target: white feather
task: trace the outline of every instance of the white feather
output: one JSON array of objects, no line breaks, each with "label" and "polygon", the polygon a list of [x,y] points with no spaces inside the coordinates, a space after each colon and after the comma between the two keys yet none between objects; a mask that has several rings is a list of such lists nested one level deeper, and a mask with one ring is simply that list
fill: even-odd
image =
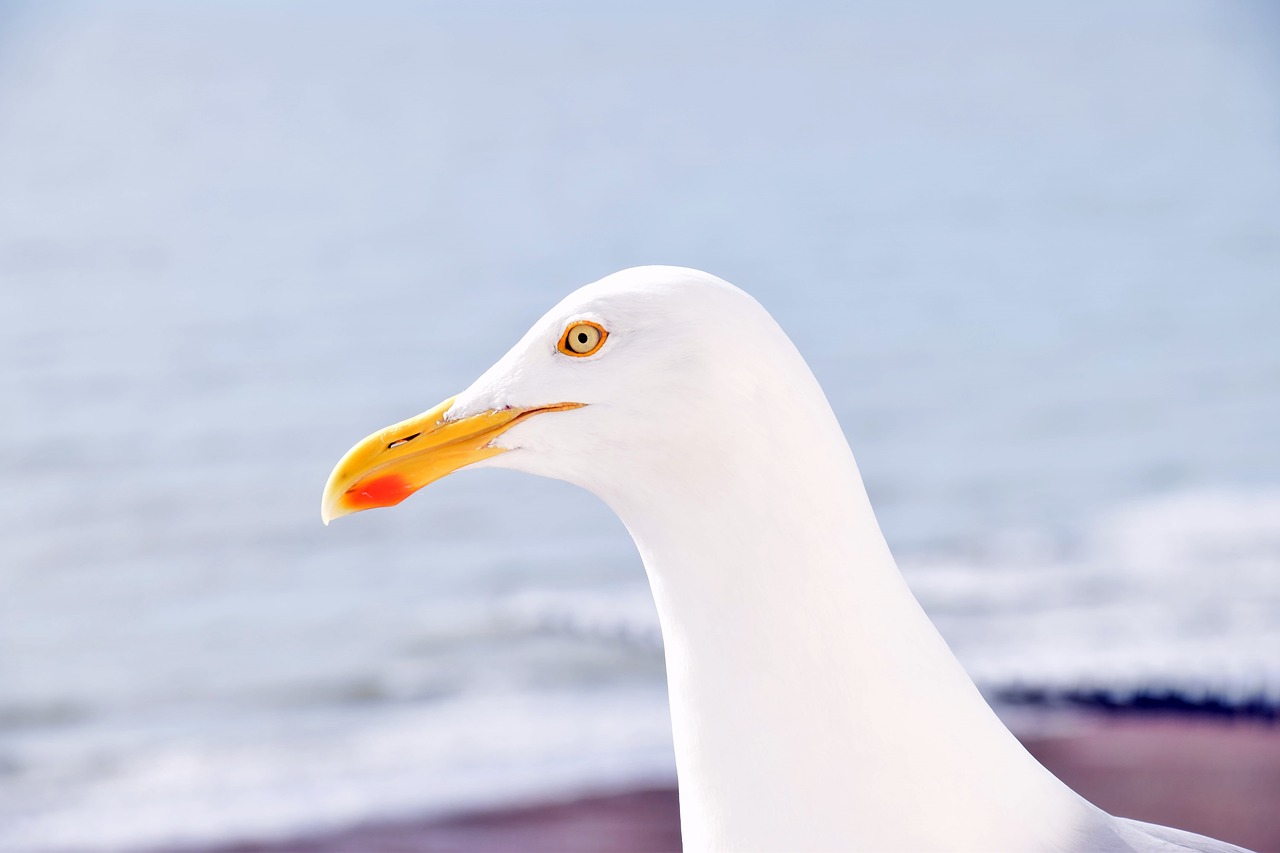
[{"label": "white feather", "polygon": [[[580,401],[586,408],[531,418],[496,441],[511,451],[484,462],[570,481],[599,495],[623,520],[641,553],[658,608],[666,653],[685,845],[692,850],[1043,850],[1158,849],[1171,840],[1109,817],[1075,794],[1033,759],[991,711],[905,585],[881,534],[849,446],[819,385],[790,339],[752,297],[713,276],[685,268],[647,267],[623,271],[581,289],[548,312],[519,343],[458,398],[448,418],[496,408]],[[567,324],[580,319],[596,321],[610,333],[604,347],[589,359],[564,356],[555,346]]]}]

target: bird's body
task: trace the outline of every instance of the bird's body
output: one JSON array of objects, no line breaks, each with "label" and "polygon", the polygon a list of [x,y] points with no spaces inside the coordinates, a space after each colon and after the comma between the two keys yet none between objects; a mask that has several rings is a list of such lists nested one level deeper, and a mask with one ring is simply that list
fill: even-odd
[{"label": "bird's body", "polygon": [[[547,314],[510,352],[460,396],[426,415],[371,436],[338,465],[326,490],[325,517],[391,503],[465,463],[511,467],[575,482],[599,495],[622,519],[640,551],[658,608],[665,646],[685,846],[692,850],[1239,850],[1222,842],[1111,817],[1078,796],[1032,758],[990,709],[907,588],[879,529],[851,451],[824,394],[796,348],[768,313],[746,294],[705,273],[665,266],[627,270],[581,289]],[[572,338],[585,324],[600,330],[587,354],[576,353]],[[393,501],[380,497],[393,476],[405,482]],[[420,434],[433,444],[404,453]]]}]

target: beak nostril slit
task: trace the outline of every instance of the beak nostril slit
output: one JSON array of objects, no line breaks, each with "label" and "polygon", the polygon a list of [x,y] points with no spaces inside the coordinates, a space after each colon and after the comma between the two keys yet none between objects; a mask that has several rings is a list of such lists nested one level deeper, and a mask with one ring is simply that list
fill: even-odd
[{"label": "beak nostril slit", "polygon": [[387,449],[390,450],[408,443],[412,441],[422,434],[419,432],[393,441],[387,445]]}]

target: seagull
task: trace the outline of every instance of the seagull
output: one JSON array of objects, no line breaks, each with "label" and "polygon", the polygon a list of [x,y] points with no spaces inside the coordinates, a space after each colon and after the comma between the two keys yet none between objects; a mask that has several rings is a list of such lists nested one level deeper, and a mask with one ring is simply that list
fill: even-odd
[{"label": "seagull", "polygon": [[823,391],[791,339],[757,300],[716,276],[683,267],[647,266],[624,270],[581,288],[550,310],[506,354],[460,395],[361,440],[337,463],[323,491],[322,520],[399,503],[424,486],[463,467],[504,467],[567,481],[593,492],[619,516],[637,545],[655,600],[664,642],[684,844],[688,850],[928,851],[1241,851],[1236,846],[1192,833],[1111,816],[1074,792],[1032,757],[993,712],[907,587],[879,527],[852,452]]}]

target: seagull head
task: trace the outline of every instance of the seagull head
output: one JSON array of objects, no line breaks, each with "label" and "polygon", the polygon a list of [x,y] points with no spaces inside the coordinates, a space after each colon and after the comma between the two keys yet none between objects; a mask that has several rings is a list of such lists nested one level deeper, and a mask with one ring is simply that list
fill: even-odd
[{"label": "seagull head", "polygon": [[368,509],[395,505],[432,482],[466,466],[507,467],[571,482],[604,496],[624,483],[638,489],[655,472],[703,463],[716,455],[708,451],[722,442],[728,422],[758,418],[762,408],[787,404],[768,388],[783,367],[800,358],[782,330],[751,296],[710,274],[686,268],[651,266],[623,270],[579,289],[545,314],[509,351],[467,389],[419,415],[377,431],[355,445],[336,465],[322,493],[323,521]]}]

